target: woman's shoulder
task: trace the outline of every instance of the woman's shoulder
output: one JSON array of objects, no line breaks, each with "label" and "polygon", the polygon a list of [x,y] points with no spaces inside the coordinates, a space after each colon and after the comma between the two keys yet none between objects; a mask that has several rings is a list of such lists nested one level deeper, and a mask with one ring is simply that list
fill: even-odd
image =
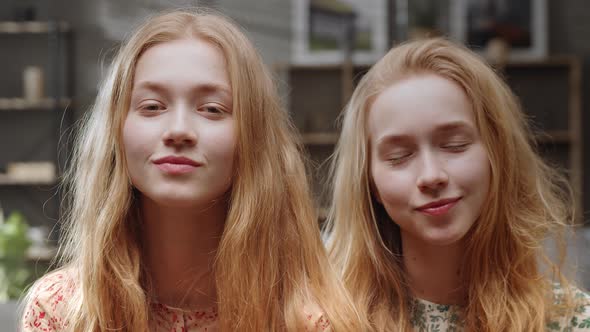
[{"label": "woman's shoulder", "polygon": [[69,299],[72,297],[75,285],[71,270],[60,270],[48,274],[40,278],[31,288],[24,300],[24,306],[22,318],[22,331],[59,331],[65,328],[66,324],[65,319],[66,305]]},{"label": "woman's shoulder", "polygon": [[[575,305],[567,310],[565,314],[552,318],[547,325],[547,331],[587,332],[590,332],[590,294],[587,292],[575,287],[569,287],[570,293]],[[560,285],[556,284],[553,288],[555,303],[557,307],[564,306],[566,293]]]}]

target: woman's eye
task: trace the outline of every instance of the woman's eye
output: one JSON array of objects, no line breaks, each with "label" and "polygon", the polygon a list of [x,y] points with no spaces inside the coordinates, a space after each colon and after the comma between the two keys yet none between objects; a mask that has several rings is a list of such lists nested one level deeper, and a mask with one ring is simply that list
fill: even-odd
[{"label": "woman's eye", "polygon": [[225,112],[224,108],[218,105],[214,104],[208,104],[210,105],[205,105],[199,108],[199,111],[203,112],[207,114],[214,115],[220,115],[224,113]]},{"label": "woman's eye", "polygon": [[147,104],[144,104],[140,105],[139,109],[145,111],[159,111],[164,109],[164,106],[160,104],[156,103],[151,103]]},{"label": "woman's eye", "polygon": [[469,143],[465,142],[462,142],[458,143],[448,143],[442,146],[442,148],[452,152],[460,152],[466,150],[469,145]]},{"label": "woman's eye", "polygon": [[388,162],[392,165],[398,165],[402,163],[410,158],[412,154],[410,153],[405,153],[407,154],[403,154],[392,156],[389,159],[388,157]]},{"label": "woman's eye", "polygon": [[220,108],[213,106],[207,106],[203,108],[206,112],[215,114],[222,113],[222,110]]}]

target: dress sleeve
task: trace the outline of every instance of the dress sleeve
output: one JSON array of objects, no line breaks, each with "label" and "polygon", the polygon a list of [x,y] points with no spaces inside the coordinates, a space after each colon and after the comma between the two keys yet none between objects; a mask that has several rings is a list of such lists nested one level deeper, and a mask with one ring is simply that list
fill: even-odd
[{"label": "dress sleeve", "polygon": [[[548,322],[546,330],[548,331],[571,332],[590,332],[590,295],[583,291],[576,288],[572,289],[575,300],[579,303],[577,307],[575,307],[572,313],[566,317],[564,316],[555,318]],[[562,289],[557,285],[554,290],[556,296],[557,302],[559,302],[563,293]]]},{"label": "dress sleeve", "polygon": [[575,297],[581,300],[582,304],[576,308],[575,313],[571,319],[570,324],[572,328],[571,332],[590,332],[590,295],[587,293],[580,290],[576,290]]},{"label": "dress sleeve", "polygon": [[33,285],[31,292],[28,296],[24,308],[21,324],[21,330],[24,332],[36,331],[37,332],[50,332],[63,331],[67,325],[64,320],[66,300],[72,293],[72,284],[65,272],[54,272],[43,277]]}]

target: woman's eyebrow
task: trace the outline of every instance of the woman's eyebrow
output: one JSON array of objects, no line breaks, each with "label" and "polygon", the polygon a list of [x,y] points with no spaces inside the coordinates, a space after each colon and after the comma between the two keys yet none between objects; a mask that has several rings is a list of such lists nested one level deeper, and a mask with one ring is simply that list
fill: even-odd
[{"label": "woman's eyebrow", "polygon": [[377,139],[377,147],[393,145],[408,142],[410,139],[410,135],[400,134],[387,134]]},{"label": "woman's eyebrow", "polygon": [[157,92],[164,92],[167,90],[164,85],[157,82],[151,81],[141,81],[134,85],[133,90],[138,90],[142,89],[143,90],[149,90]]},{"label": "woman's eyebrow", "polygon": [[467,122],[460,120],[456,121],[454,121],[442,124],[435,127],[435,132],[450,132],[460,130],[472,130],[472,125],[471,125]]},{"label": "woman's eyebrow", "polygon": [[230,88],[224,85],[213,83],[205,83],[203,84],[199,84],[195,85],[194,90],[195,91],[199,93],[208,94],[214,94],[218,93],[222,95],[227,98],[231,99],[232,98],[232,94]]},{"label": "woman's eyebrow", "polygon": [[[206,94],[219,93],[225,97],[232,98],[231,90],[229,87],[223,84],[213,83],[196,83],[192,88],[192,90],[197,92]],[[159,82],[153,81],[139,81],[133,90],[146,90],[158,92],[163,93],[168,90],[165,84]]]}]

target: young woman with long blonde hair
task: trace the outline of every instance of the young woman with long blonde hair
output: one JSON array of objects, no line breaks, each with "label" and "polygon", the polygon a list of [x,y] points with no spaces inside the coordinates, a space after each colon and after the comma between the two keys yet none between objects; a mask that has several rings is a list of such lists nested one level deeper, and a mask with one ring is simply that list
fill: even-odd
[{"label": "young woman with long blonde hair", "polygon": [[552,263],[544,249],[545,240],[554,236],[559,239],[568,231],[573,213],[569,207],[567,194],[562,190],[566,184],[535,152],[529,130],[516,98],[503,81],[472,51],[442,39],[429,39],[405,43],[392,49],[361,80],[343,114],[342,130],[333,162],[333,202],[326,230],[330,254],[361,313],[367,315],[375,331],[590,331],[590,309],[587,295],[578,289],[565,277],[560,263]]},{"label": "young woman with long blonde hair", "polygon": [[22,328],[26,331],[321,331],[363,331],[358,315],[328,264],[321,240],[296,135],[285,111],[280,107],[272,79],[253,46],[236,25],[219,15],[196,11],[177,11],[151,18],[140,27],[120,49],[100,90],[96,103],[85,119],[77,144],[65,192],[69,199],[69,212],[65,221],[59,268],[36,283],[25,298]]}]

